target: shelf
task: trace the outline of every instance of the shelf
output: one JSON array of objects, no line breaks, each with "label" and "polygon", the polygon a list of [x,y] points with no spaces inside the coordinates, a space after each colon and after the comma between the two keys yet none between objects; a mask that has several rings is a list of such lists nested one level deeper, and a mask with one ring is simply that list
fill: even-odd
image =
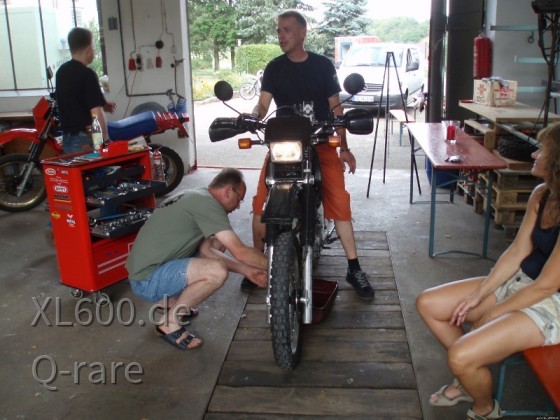
[{"label": "shelf", "polygon": [[[513,124],[499,123],[496,125],[519,138],[525,140],[534,145],[538,145],[537,141],[536,139],[518,131],[519,127]],[[535,135],[538,131],[538,128],[535,132]]]},{"label": "shelf", "polygon": [[136,179],[138,180],[121,182],[113,187],[110,187],[103,190],[93,191],[90,195],[86,196],[86,203],[92,206],[101,207],[105,207],[106,206],[114,208],[122,204],[141,198],[145,197],[150,194],[154,194],[163,191],[165,188],[165,182],[152,180]]},{"label": "shelf", "polygon": [[83,176],[84,178],[84,192],[86,195],[90,194],[92,190],[99,189],[104,189],[114,185],[122,179],[138,177],[142,175],[145,169],[143,165],[135,165],[133,166],[124,167],[114,166],[106,166],[84,172]]}]

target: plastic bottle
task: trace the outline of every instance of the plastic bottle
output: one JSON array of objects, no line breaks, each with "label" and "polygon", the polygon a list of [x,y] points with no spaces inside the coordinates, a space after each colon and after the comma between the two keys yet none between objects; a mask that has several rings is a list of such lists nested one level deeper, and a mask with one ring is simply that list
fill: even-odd
[{"label": "plastic bottle", "polygon": [[93,145],[95,153],[96,152],[100,152],[100,151],[103,146],[103,136],[100,124],[95,113],[92,113],[91,135],[92,137]]}]

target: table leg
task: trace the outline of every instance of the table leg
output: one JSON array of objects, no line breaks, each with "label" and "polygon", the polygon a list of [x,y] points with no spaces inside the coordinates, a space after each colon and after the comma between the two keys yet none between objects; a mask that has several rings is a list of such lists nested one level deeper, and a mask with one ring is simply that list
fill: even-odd
[{"label": "table leg", "polygon": [[431,192],[430,215],[430,222],[429,245],[429,256],[432,257],[434,256],[435,229],[435,218],[436,204],[437,184],[435,170],[433,164],[431,166]]},{"label": "table leg", "polygon": [[410,159],[410,190],[409,203],[412,204],[413,202],[413,184],[414,170],[415,164],[414,166],[415,158],[415,141],[414,136],[410,136],[409,135],[411,144]]},{"label": "table leg", "polygon": [[487,195],[486,199],[487,201],[485,211],[485,218],[484,231],[482,253],[482,257],[485,258],[487,257],[487,253],[489,234],[489,230],[491,211],[492,189],[492,185],[493,179],[491,171],[488,171]]}]

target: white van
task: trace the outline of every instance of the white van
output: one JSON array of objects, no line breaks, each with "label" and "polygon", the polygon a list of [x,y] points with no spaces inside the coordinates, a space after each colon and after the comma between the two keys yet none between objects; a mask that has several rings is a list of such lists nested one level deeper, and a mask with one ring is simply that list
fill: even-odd
[{"label": "white van", "polygon": [[[355,44],[348,52],[338,70],[338,79],[341,83],[350,73],[360,73],[364,78],[366,87],[363,92],[357,94],[342,105],[346,108],[364,108],[371,109],[384,108],[386,104],[387,92],[388,92],[390,108],[402,108],[401,92],[408,106],[413,103],[415,95],[423,91],[424,77],[424,71],[420,63],[420,56],[417,46],[405,44],[381,43],[369,43],[365,44]],[[389,65],[384,84],[384,76],[388,52],[393,52],[394,60],[389,55]],[[348,99],[350,95],[342,89],[340,96],[341,101]],[[380,100],[382,86],[384,86],[383,101]]]}]

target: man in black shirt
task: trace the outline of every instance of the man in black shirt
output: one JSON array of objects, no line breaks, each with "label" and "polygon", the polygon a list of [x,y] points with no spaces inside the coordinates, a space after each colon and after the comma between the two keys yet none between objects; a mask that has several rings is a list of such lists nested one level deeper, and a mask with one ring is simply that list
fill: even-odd
[{"label": "man in black shirt", "polygon": [[104,139],[108,139],[105,111],[112,113],[115,109],[115,103],[106,101],[100,88],[98,78],[95,72],[87,66],[93,62],[95,56],[92,32],[86,29],[75,27],[68,33],[68,43],[72,57],[72,59],[61,66],[56,75],[56,95],[63,132],[63,149],[66,154],[79,152],[94,149],[90,133],[90,128],[92,120],[92,114],[96,115],[101,127]]}]

